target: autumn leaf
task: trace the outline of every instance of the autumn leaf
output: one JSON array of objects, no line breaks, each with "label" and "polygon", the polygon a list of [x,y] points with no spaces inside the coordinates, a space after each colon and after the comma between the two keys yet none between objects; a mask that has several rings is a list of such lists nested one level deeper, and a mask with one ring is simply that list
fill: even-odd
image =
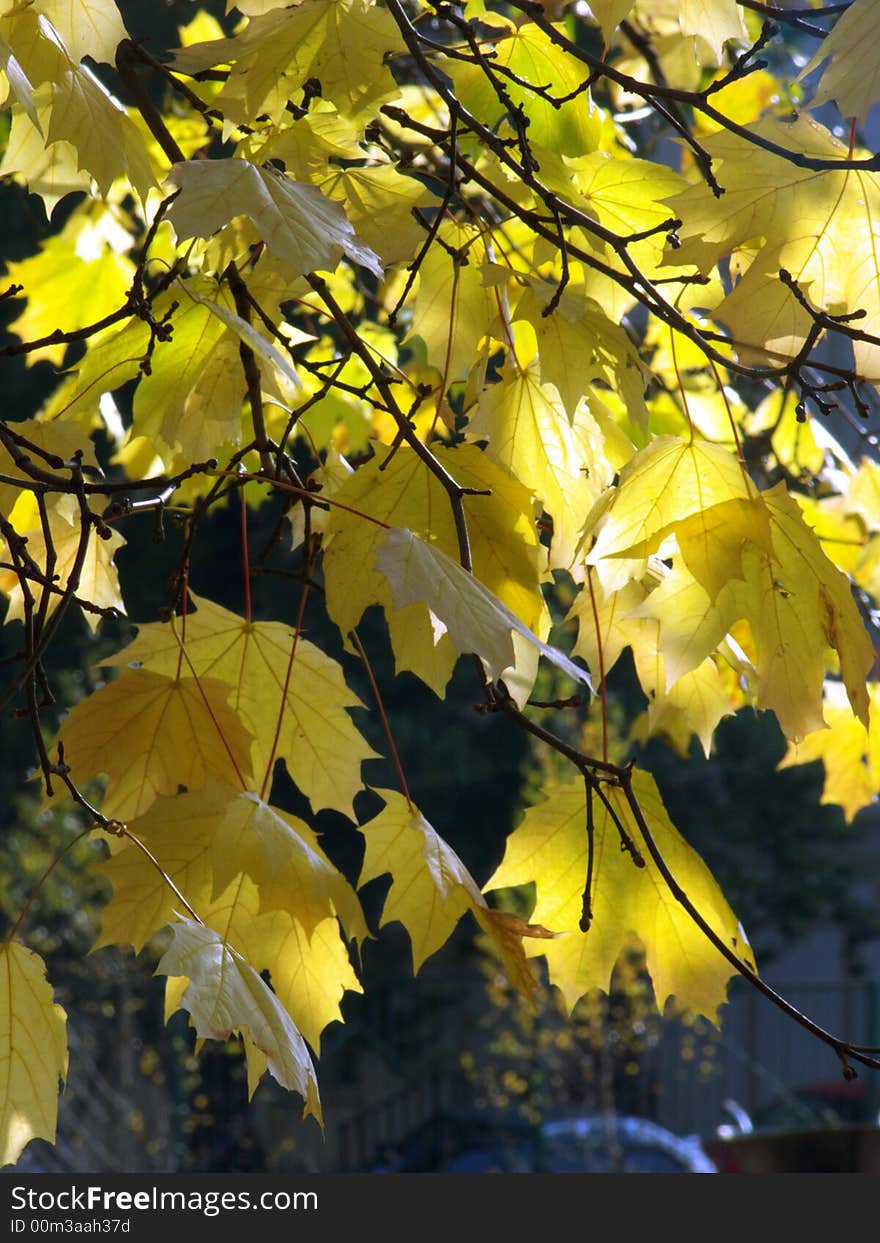
[{"label": "autumn leaf", "polygon": [[78,62],[88,56],[98,62],[113,63],[117,45],[128,36],[115,0],[38,0],[34,5],[36,11],[49,19],[72,59]]},{"label": "autumn leaf", "polygon": [[290,264],[296,275],[319,269],[332,271],[344,254],[380,277],[383,269],[375,253],[360,243],[340,207],[314,187],[287,178],[268,165],[260,169],[243,158],[211,161],[187,161],[174,165],[166,180],[181,190],[168,215],[182,239],[195,236],[207,238],[239,214],[250,217],[271,252]]},{"label": "autumn leaf", "polygon": [[[319,1050],[321,1033],[329,1022],[342,1021],[340,1002],[345,991],[362,991],[340,932],[339,915],[349,937],[363,939],[368,935],[357,897],[342,875],[333,868],[308,826],[273,807],[259,807],[224,783],[211,780],[200,792],[157,800],[146,813],[130,823],[130,835],[100,868],[114,891],[103,911],[97,946],[122,943],[139,951],[172,920],[183,896],[201,919],[260,970],[269,971],[272,987],[313,1049]],[[275,889],[258,887],[252,873],[265,879],[268,857],[278,861]],[[322,878],[323,899],[299,882],[308,879],[308,860]],[[275,834],[268,842],[257,835],[274,818]],[[160,871],[137,843],[143,843],[159,865]],[[241,832],[243,818],[252,835],[250,840]]]},{"label": "autumn leaf", "polygon": [[67,1077],[68,1060],[65,1010],[53,1000],[53,990],[46,978],[45,963],[36,953],[13,941],[5,941],[0,946],[0,1167],[15,1164],[25,1146],[34,1138],[55,1142],[59,1086]]},{"label": "autumn leaf", "polygon": [[73,707],[65,718],[52,746],[63,745],[64,758],[75,781],[82,783],[103,772],[109,778],[103,801],[104,815],[125,821],[143,813],[158,796],[175,794],[181,786],[191,790],[201,789],[211,773],[238,787],[250,773],[250,735],[227,703],[229,687],[214,678],[168,677],[147,670],[128,670]]},{"label": "autumn leaf", "polygon": [[588,564],[599,565],[604,557],[645,556],[657,550],[664,537],[690,516],[730,499],[750,496],[750,488],[741,466],[729,452],[706,441],[688,441],[670,436],[658,436],[625,466],[605,518],[587,558]]},{"label": "autumn leaf", "polygon": [[[497,383],[488,388],[471,416],[468,431],[469,439],[488,441],[488,453],[533,492],[553,519],[553,533],[550,545],[549,568],[569,569],[574,560],[581,530],[600,489],[592,480],[601,473],[599,453],[594,459],[570,421],[555,389],[549,384],[542,384],[536,366],[525,369],[512,369]],[[600,448],[602,435],[597,434],[595,444]]]},{"label": "autumn leaf", "polygon": [[388,580],[396,610],[417,603],[424,604],[443,627],[459,654],[474,652],[485,662],[491,681],[500,678],[505,669],[515,664],[513,633],[518,634],[575,681],[591,686],[589,676],[557,649],[538,638],[496,597],[476,578],[440,550],[421,540],[406,528],[392,527],[378,549],[375,563]]},{"label": "autumn leaf", "polygon": [[[526,953],[546,955],[551,981],[559,987],[570,1007],[592,989],[608,990],[614,966],[631,933],[642,943],[659,1010],[672,998],[676,1007],[696,1010],[718,1023],[718,1007],[726,1001],[727,983],[734,970],[677,901],[651,859],[629,805],[619,789],[609,788],[606,795],[620,824],[645,859],[645,867],[636,867],[630,854],[622,850],[619,831],[604,804],[594,794],[592,920],[588,932],[579,931],[589,857],[584,786],[564,785],[548,788],[545,801],[529,809],[508,842],[504,860],[487,883],[486,890],[536,883],[537,900],[531,919],[562,935],[548,941],[526,942]],[[633,792],[660,851],[677,882],[723,942],[751,966],[751,952],[745,935],[702,860],[684,841],[669,820],[653,778],[643,772],[633,774]]]},{"label": "autumn leaf", "polygon": [[340,665],[288,626],[278,622],[251,622],[192,592],[189,596],[197,611],[187,613],[185,636],[181,622],[141,624],[136,639],[120,652],[105,660],[105,664],[137,663],[154,674],[174,678],[179,667],[194,676],[225,685],[232,710],[252,739],[248,769],[264,785],[270,781],[272,760],[283,758],[292,778],[316,809],[331,807],[351,816],[353,796],[361,789],[361,762],[376,755],[352,721],[348,711],[362,704],[348,688]]},{"label": "autumn leaf", "polygon": [[820,760],[825,768],[821,802],[840,805],[848,822],[852,820],[859,811],[875,802],[880,791],[880,688],[877,683],[868,684],[870,707],[867,727],[854,713],[841,683],[828,681],[824,686],[822,713],[826,727],[809,734],[798,742],[790,742],[783,758],[777,766],[781,769]]},{"label": "autumn leaf", "polygon": [[[83,534],[82,517],[74,496],[66,495],[59,498],[47,511],[48,539],[51,543],[52,555],[51,569],[47,536],[35,504],[19,505],[12,511],[12,525],[25,527],[20,533],[27,541],[27,552],[40,572],[56,577],[56,590],[48,593],[45,615],[52,616],[64,597],[65,589],[72,583],[75,597],[95,605],[95,610],[83,609],[83,615],[88,626],[94,631],[100,619],[99,610],[115,610],[124,614],[125,608],[113,559],[115,554],[126,542],[118,531],[108,530],[106,538],[101,538],[90,524]],[[7,620],[22,619],[25,614],[24,594],[18,574],[12,570],[0,568],[0,590],[8,595],[10,601],[6,616]],[[37,598],[41,591],[41,584],[33,580],[29,589]]]},{"label": "autumn leaf", "polygon": [[833,28],[818,46],[812,56],[799,72],[797,80],[802,81],[821,65],[828,60],[812,98],[812,107],[817,107],[834,99],[843,117],[856,116],[863,124],[871,107],[880,93],[880,71],[874,51],[880,32],[880,18],[876,5],[869,0],[855,0],[837,18]]},{"label": "autumn leaf", "polygon": [[[386,611],[398,668],[409,668],[442,696],[455,659],[455,648],[423,604],[394,611],[389,584],[375,564],[376,552],[390,525],[405,526],[450,556],[457,555],[458,541],[448,496],[434,476],[426,474],[416,454],[405,446],[389,456],[387,464],[378,456],[362,467],[333,496],[337,502],[326,525],[324,561],[328,613],[346,637],[369,605],[379,602]],[[542,642],[549,629],[549,615],[538,587],[546,560],[534,524],[534,504],[528,490],[473,445],[453,450],[436,449],[436,458],[461,486],[474,489],[474,494],[462,498],[470,535],[474,573]]]},{"label": "autumn leaf", "polygon": [[464,864],[417,808],[395,791],[375,790],[387,805],[380,814],[361,826],[366,846],[359,887],[389,872],[393,880],[385,900],[380,926],[396,920],[405,926],[410,938],[414,972],[446,942],[465,913],[472,912],[498,949],[512,983],[530,998],[535,984],[526,967],[523,949],[523,937],[542,937],[546,931],[491,910]]},{"label": "autumn leaf", "polygon": [[[802,347],[813,318],[779,279],[780,268],[789,273],[813,308],[834,312],[843,305],[866,312],[858,327],[875,336],[880,319],[880,275],[877,262],[878,190],[875,178],[865,171],[803,168],[748,141],[748,137],[724,132],[703,140],[717,165],[717,176],[726,190],[720,202],[705,185],[694,185],[669,200],[669,208],[684,220],[676,262],[694,263],[705,273],[721,256],[742,251],[736,266],[742,278],[711,313],[730,329],[735,343],[774,358],[790,357]],[[760,138],[804,156],[834,161],[846,159],[848,149],[815,120],[802,116],[791,122],[763,121],[749,128]],[[857,371],[869,380],[880,380],[877,346],[862,338],[853,343]],[[790,233],[787,222],[797,219],[798,229]],[[762,240],[756,253],[752,248],[755,237]]]},{"label": "autumn leaf", "polygon": [[155,973],[188,978],[189,983],[181,998],[181,1006],[190,1013],[198,1037],[225,1040],[234,1032],[246,1031],[252,1043],[266,1055],[269,1071],[282,1086],[298,1093],[304,1100],[304,1116],[313,1116],[321,1124],[321,1109],[313,1064],[304,1041],[284,1008],[254,969],[213,931],[190,920],[182,920],[170,925],[172,944],[159,961]]},{"label": "autumn leaf", "polygon": [[762,495],[771,526],[772,547],[769,553],[752,546],[743,555],[744,578],[728,582],[719,596],[720,607],[730,620],[742,616],[749,622],[756,650],[757,706],[773,708],[787,737],[794,742],[823,725],[821,702],[828,648],[837,654],[842,679],[855,714],[866,724],[868,715],[866,679],[874,661],[873,647],[857,608],[847,579],[826,557],[819,542],[805,522],[798,505],[781,485]]},{"label": "autumn leaf", "polygon": [[399,45],[399,33],[390,15],[367,0],[306,0],[292,11],[278,10],[255,13],[244,30],[233,39],[220,39],[198,44],[176,54],[175,67],[185,73],[197,73],[212,66],[232,62],[232,71],[217,100],[230,117],[242,121],[267,112],[276,122],[283,116],[288,99],[312,79],[320,81],[322,97],[334,103],[341,114],[361,123],[385,101],[398,95],[396,83],[382,59]]}]

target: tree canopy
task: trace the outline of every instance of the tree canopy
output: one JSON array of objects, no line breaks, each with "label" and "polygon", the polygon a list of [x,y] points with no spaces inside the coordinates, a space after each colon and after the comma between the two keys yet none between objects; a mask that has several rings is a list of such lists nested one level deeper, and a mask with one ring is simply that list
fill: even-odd
[{"label": "tree canopy", "polygon": [[[104,843],[94,867],[111,888],[98,942],[154,950],[169,1013],[185,1009],[199,1040],[242,1035],[251,1093],[268,1072],[320,1123],[320,1036],[359,982],[358,951],[374,934],[358,890],[390,875],[380,922],[404,924],[416,971],[470,913],[524,995],[535,991],[530,958],[541,955],[568,1006],[608,983],[622,951],[641,945],[657,1003],[718,1019],[732,976],[743,976],[836,1051],[847,1074],[878,1059],[801,1016],[762,981],[746,933],[707,866],[670,820],[655,778],[632,763],[608,716],[608,676],[627,652],[645,704],[630,736],[710,751],[718,722],[739,711],[772,713],[789,744],[784,765],[824,761],[824,795],[851,818],[880,792],[880,683],[875,682],[875,619],[880,590],[880,467],[872,454],[880,368],[880,157],[866,149],[865,124],[879,93],[880,8],[871,0],[828,6],[733,0],[466,0],[243,0],[197,11],[162,43],[116,0],[0,0],[0,62],[8,123],[0,173],[44,219],[37,249],[6,264],[4,368],[41,377],[43,396],[0,420],[0,585],[14,654],[4,663],[0,699],[29,739],[43,806],[73,805],[80,819],[58,859],[85,836]],[[554,758],[492,876],[481,886],[409,787],[361,619],[381,609],[396,673],[415,676],[426,716],[464,662],[480,713],[515,725]],[[32,1137],[54,1139],[58,1090],[67,1070],[66,1017],[27,932],[40,883],[0,942],[0,1165],[14,1162]],[[130,642],[102,658],[57,728],[51,654],[70,623],[107,634],[137,599]],[[212,513],[235,512],[240,545],[221,585],[204,589]],[[313,818],[329,810],[348,820],[363,857],[353,879],[331,860]],[[366,782],[363,767],[379,754],[359,724],[365,708],[377,721],[396,787]],[[286,583],[286,609],[266,618],[258,595],[268,575]],[[150,545],[167,550],[172,573],[152,574]],[[298,791],[300,815],[285,806],[281,778]],[[352,669],[363,670],[368,699],[352,690]],[[512,890],[534,893],[528,917]]]}]

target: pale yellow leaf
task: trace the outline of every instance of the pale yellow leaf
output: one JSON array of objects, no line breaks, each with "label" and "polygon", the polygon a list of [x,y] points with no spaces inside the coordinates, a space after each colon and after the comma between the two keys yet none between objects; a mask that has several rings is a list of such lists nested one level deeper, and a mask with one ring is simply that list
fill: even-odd
[{"label": "pale yellow leaf", "polygon": [[383,268],[374,252],[359,242],[342,209],[313,186],[294,181],[268,165],[260,168],[243,159],[219,159],[203,161],[186,161],[174,165],[166,180],[181,190],[168,214],[181,239],[195,236],[207,238],[239,215],[250,217],[271,252],[288,263],[296,274],[334,269],[344,255],[381,277]]},{"label": "pale yellow leaf", "polygon": [[396,610],[415,603],[424,604],[443,624],[458,653],[476,653],[484,661],[492,681],[502,677],[504,670],[515,663],[513,633],[517,634],[535,647],[539,653],[576,681],[591,686],[589,675],[557,649],[541,640],[497,597],[482,583],[439,549],[425,542],[406,528],[392,527],[380,544],[376,556],[376,565],[388,580]]},{"label": "pale yellow leaf", "polygon": [[[587,932],[580,931],[588,858],[586,799],[583,784],[550,787],[546,801],[530,808],[508,842],[504,860],[485,887],[494,889],[536,882],[537,900],[531,919],[561,935],[551,940],[526,943],[526,953],[546,955],[551,981],[561,989],[569,1006],[593,989],[609,990],[613,967],[632,934],[642,943],[660,1011],[672,998],[677,1008],[693,1009],[717,1022],[718,1007],[726,1001],[727,982],[735,971],[678,902],[651,857],[632,811],[621,791],[608,786],[606,795],[630,838],[647,862],[641,869],[621,847],[618,831],[602,803],[594,796],[594,851],[591,924]],[[637,771],[633,776],[633,791],[653,838],[672,875],[719,938],[751,966],[753,960],[746,936],[704,863],[672,826],[652,777]]]},{"label": "pale yellow leaf", "polygon": [[741,464],[726,450],[709,442],[665,435],[658,436],[622,469],[618,485],[587,561],[594,565],[606,557],[645,556],[657,550],[664,537],[690,516],[729,499],[749,498],[753,490]]},{"label": "pale yellow leaf", "polygon": [[870,109],[880,99],[880,59],[877,55],[877,47],[880,40],[880,9],[874,0],[855,0],[837,18],[832,30],[819,45],[796,79],[802,81],[828,59],[812,101],[812,106],[817,107],[831,100],[835,100],[843,118],[856,117],[864,124]]},{"label": "pale yellow leaf", "polygon": [[36,953],[15,942],[5,941],[0,946],[0,1167],[15,1164],[25,1146],[34,1138],[55,1142],[59,1087],[67,1076],[68,1060],[65,1010],[54,1001],[52,988],[46,977],[45,963]]},{"label": "pale yellow leaf", "polygon": [[187,614],[185,633],[178,618],[171,622],[140,625],[137,638],[126,648],[105,660],[105,665],[138,662],[151,672],[173,678],[178,668],[226,684],[230,705],[244,729],[252,735],[250,767],[259,783],[271,780],[270,760],[282,757],[294,782],[317,809],[329,807],[351,816],[353,798],[361,788],[361,762],[376,755],[354,724],[348,710],[363,705],[348,688],[340,665],[286,624],[275,622],[250,622],[207,599],[190,592],[196,611]]},{"label": "pale yellow leaf", "polygon": [[266,1054],[269,1071],[283,1087],[297,1092],[304,1100],[303,1116],[313,1116],[321,1123],[321,1110],[314,1068],[305,1042],[285,1009],[253,968],[212,930],[189,919],[170,925],[173,942],[157,965],[156,974],[187,977],[190,982],[181,999],[181,1006],[190,1013],[198,1037],[225,1040],[235,1031],[246,1030],[253,1044]]},{"label": "pale yellow leaf", "polygon": [[250,736],[228,704],[229,686],[212,678],[167,677],[145,670],[129,670],[75,705],[66,717],[52,746],[62,743],[73,781],[81,784],[102,772],[109,778],[102,809],[108,817],[125,821],[143,813],[159,796],[175,794],[181,785],[189,790],[200,790],[211,773],[238,787],[250,774]]}]

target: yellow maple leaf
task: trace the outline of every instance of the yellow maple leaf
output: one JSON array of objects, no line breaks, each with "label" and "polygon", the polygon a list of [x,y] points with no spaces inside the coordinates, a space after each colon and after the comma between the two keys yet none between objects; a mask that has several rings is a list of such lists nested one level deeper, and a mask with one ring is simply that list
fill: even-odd
[{"label": "yellow maple leaf", "polygon": [[880,685],[870,682],[868,689],[870,702],[868,727],[854,714],[842,684],[837,682],[826,682],[823,692],[823,716],[828,727],[809,734],[798,743],[790,742],[785,755],[777,767],[781,769],[818,760],[823,763],[825,773],[821,802],[841,805],[847,821],[851,821],[860,810],[876,801],[880,788]]},{"label": "yellow maple leaf", "polygon": [[568,569],[573,562],[581,530],[600,489],[587,477],[593,462],[587,459],[586,447],[574,430],[554,388],[541,383],[536,364],[524,369],[510,369],[499,382],[484,389],[476,410],[472,411],[467,433],[470,440],[488,440],[488,453],[526,486],[541,502],[553,519],[549,564],[550,569]]},{"label": "yellow maple leaf", "polygon": [[155,673],[173,678],[180,667],[200,678],[216,679],[226,684],[230,705],[246,731],[252,735],[250,770],[262,785],[271,778],[270,760],[283,758],[293,780],[317,810],[329,807],[351,816],[353,798],[361,788],[361,762],[377,756],[351,720],[348,710],[363,704],[348,688],[340,665],[286,624],[275,622],[250,622],[207,599],[190,592],[196,611],[187,615],[185,632],[180,622],[141,624],[134,642],[102,663],[111,665],[136,662]]},{"label": "yellow maple leaf", "polygon": [[[75,212],[61,232],[47,239],[36,254],[17,262],[7,263],[9,283],[21,285],[27,304],[9,327],[24,340],[37,340],[57,330],[75,331],[118,309],[125,303],[134,270],[132,261],[108,244],[107,231],[101,229],[101,219]],[[47,346],[25,356],[29,366],[43,359],[60,365],[69,347],[64,343]],[[130,244],[129,234],[124,233],[125,245]]]},{"label": "yellow maple leaf", "polygon": [[[551,940],[527,943],[526,953],[546,955],[552,983],[560,988],[569,1007],[593,989],[609,990],[612,970],[630,935],[640,939],[660,1011],[671,998],[678,1008],[692,1009],[717,1022],[718,1007],[726,1001],[726,986],[734,970],[674,897],[649,855],[623,791],[609,787],[606,793],[626,831],[647,861],[644,868],[637,868],[629,854],[621,850],[619,833],[601,802],[594,796],[594,850],[591,925],[586,933],[579,931],[588,863],[588,846],[585,793],[583,785],[556,785],[547,790],[547,800],[527,810],[521,823],[509,839],[504,859],[487,884],[487,890],[536,882],[537,901],[531,918],[560,935]],[[671,824],[652,776],[638,771],[633,776],[633,790],[654,839],[676,881],[718,937],[751,966],[753,961],[746,936],[704,863]]]},{"label": "yellow maple leaf", "polygon": [[238,215],[250,217],[270,251],[300,275],[315,270],[332,271],[344,255],[381,277],[383,268],[373,250],[359,242],[341,207],[314,186],[292,180],[268,165],[260,168],[242,158],[184,161],[174,165],[165,180],[181,190],[167,216],[181,239],[192,237],[208,238]]},{"label": "yellow maple leaf", "polygon": [[[593,109],[589,92],[584,89],[583,64],[553,42],[550,35],[531,22],[515,25],[492,12],[494,50],[492,59],[515,76],[505,78],[505,93],[514,105],[523,104],[529,115],[529,141],[538,147],[560,154],[576,154],[597,148],[602,123],[597,110]],[[507,119],[508,106],[480,66],[451,58],[443,62],[444,72],[452,79],[457,96],[470,113],[492,130]],[[551,86],[556,103],[529,90],[528,84],[537,87]]]},{"label": "yellow maple leaf", "polygon": [[[880,275],[877,258],[880,235],[880,189],[874,176],[865,170],[804,169],[740,136],[725,131],[704,140],[725,191],[720,200],[701,182],[668,200],[669,207],[683,222],[676,262],[693,263],[707,273],[719,259],[732,253],[741,277],[730,294],[714,307],[712,314],[730,328],[735,344],[763,359],[793,356],[801,347],[814,321],[779,278],[779,269],[787,269],[813,307],[833,313],[853,307],[866,312],[858,327],[876,336],[880,325]],[[747,128],[758,136],[788,150],[827,160],[847,160],[847,148],[815,121],[802,115],[790,123],[767,119]],[[853,341],[856,372],[869,380],[880,380],[880,349],[869,340]],[[799,221],[795,231],[789,228],[792,219]]]},{"label": "yellow maple leaf", "polygon": [[67,52],[74,61],[80,61],[87,55],[96,61],[114,64],[116,46],[128,36],[115,0],[35,0],[34,10],[48,19],[61,39]]},{"label": "yellow maple leaf", "polygon": [[210,1038],[226,1041],[233,1032],[246,1030],[251,1042],[265,1054],[269,1071],[283,1087],[298,1092],[304,1101],[303,1116],[313,1116],[321,1124],[321,1108],[313,1064],[304,1040],[284,1007],[255,970],[214,931],[190,919],[171,924],[172,944],[157,964],[156,973],[187,978],[189,982],[180,999],[180,1005],[190,1013],[198,1039]]},{"label": "yellow maple leaf", "polygon": [[642,625],[635,613],[646,599],[647,589],[635,580],[616,590],[605,591],[595,574],[591,574],[589,580],[575,597],[566,620],[578,619],[578,633],[571,652],[581,657],[590,669],[595,680],[599,679],[601,670],[607,676],[623,651],[633,644]]},{"label": "yellow maple leaf", "polygon": [[730,40],[747,39],[747,32],[741,8],[734,0],[681,0],[680,11],[680,25],[683,34],[695,36],[711,49],[716,64],[720,63],[725,43]]},{"label": "yellow maple leaf", "polygon": [[30,192],[41,196],[48,218],[61,198],[74,191],[89,191],[90,179],[87,173],[79,170],[75,150],[70,143],[58,141],[46,147],[44,133],[48,123],[50,108],[47,98],[42,98],[36,108],[36,122],[20,107],[13,107],[10,132],[0,165],[0,175],[16,174],[25,181]]},{"label": "yellow maple leaf", "polygon": [[410,330],[404,342],[408,346],[416,336],[424,343],[428,363],[439,371],[448,384],[467,375],[477,362],[481,348],[484,353],[499,316],[499,301],[495,291],[484,284],[480,268],[489,260],[485,238],[474,225],[444,222],[436,232],[441,244],[429,249],[420,267]]},{"label": "yellow maple leaf", "polygon": [[798,505],[781,484],[761,495],[771,524],[772,544],[769,552],[754,545],[746,547],[742,557],[743,578],[727,582],[715,601],[729,622],[744,617],[749,623],[754,644],[758,707],[772,708],[786,737],[795,742],[822,725],[822,688],[827,667],[827,650],[831,649],[839,660],[841,676],[855,714],[865,723],[868,717],[867,675],[874,662],[874,650],[851,593],[849,580],[828,560],[815,534],[808,528]]},{"label": "yellow maple leaf", "polygon": [[665,537],[687,518],[729,499],[749,498],[753,489],[739,461],[725,449],[705,441],[663,435],[657,437],[626,464],[620,474],[619,482],[587,559],[587,564],[598,565],[607,557],[643,557],[657,550]]},{"label": "yellow maple leaf", "polygon": [[[52,548],[51,570],[49,564],[46,537],[31,495],[25,493],[10,515],[12,524],[26,537],[28,555],[43,572],[56,576],[57,591],[49,593],[46,616],[51,616],[57,608],[79,561],[82,538],[81,516],[75,497],[62,494],[47,505],[49,530]],[[112,608],[121,613],[125,612],[113,557],[126,540],[115,530],[104,540],[91,527],[88,531],[85,553],[80,564],[75,596],[102,609]],[[24,597],[18,575],[12,570],[0,570],[0,590],[8,595],[10,601],[6,621],[24,618]],[[96,630],[100,615],[83,608],[83,616],[91,630]],[[38,599],[40,585],[31,581],[30,589]]]},{"label": "yellow maple leaf", "polygon": [[391,527],[378,549],[375,562],[390,584],[394,606],[398,609],[417,603],[422,603],[444,628],[459,654],[475,653],[482,659],[492,681],[501,678],[505,670],[516,665],[516,652],[512,638],[516,634],[576,681],[589,685],[589,677],[560,651],[540,639],[479,580],[440,550],[420,539],[406,528]]},{"label": "yellow maple leaf", "polygon": [[[137,952],[180,912],[180,899],[163,876],[167,876],[203,922],[217,932],[259,970],[269,971],[272,987],[311,1046],[318,1052],[321,1032],[331,1021],[342,1021],[340,1002],[345,990],[361,991],[338,926],[337,905],[348,935],[362,939],[367,933],[356,895],[339,872],[323,878],[323,902],[295,883],[276,887],[274,903],[248,872],[255,855],[262,875],[266,874],[259,857],[259,844],[224,841],[223,824],[226,815],[236,816],[237,791],[211,780],[201,792],[161,799],[129,826],[132,834],[146,845],[165,873],[160,873],[134,841],[125,841],[100,868],[112,885],[112,896],[101,912],[101,931],[95,945],[131,944]],[[331,866],[307,827],[297,822],[318,872],[325,873]],[[280,857],[280,871],[290,873],[292,864]],[[266,808],[267,814],[293,819],[273,808]],[[218,889],[218,881],[228,874],[230,881]]]},{"label": "yellow maple leaf", "polygon": [[[513,314],[514,322],[525,318],[532,326],[536,336],[540,360],[540,379],[556,387],[570,419],[574,419],[588,382],[596,378],[618,391],[635,419],[648,418],[644,406],[644,393],[648,377],[631,340],[620,324],[613,321],[593,298],[576,285],[566,287],[555,310],[549,316],[543,313],[555,291],[548,283],[532,281],[517,301]],[[599,462],[591,463],[591,477],[595,477]]]},{"label": "yellow maple leaf", "polygon": [[814,435],[812,420],[799,421],[797,411],[798,398],[794,390],[784,388],[778,392],[770,393],[744,421],[745,430],[751,435],[769,431],[771,448],[778,462],[796,477],[803,475],[812,478],[819,475],[825,460],[825,451]]},{"label": "yellow maple leaf", "polygon": [[340,1003],[345,992],[363,992],[362,986],[355,973],[335,918],[323,919],[308,935],[300,922],[286,912],[274,911],[259,915],[243,924],[237,937],[244,954],[257,968],[268,972],[273,989],[316,1054],[320,1055],[321,1035],[330,1022],[344,1022]]},{"label": "yellow maple leaf", "polygon": [[359,236],[387,265],[401,262],[417,252],[425,236],[424,230],[412,216],[414,207],[436,204],[436,196],[421,182],[413,177],[401,175],[390,163],[375,167],[325,168],[325,175],[315,181],[319,188],[326,196],[344,203],[345,213]]},{"label": "yellow maple leaf", "polygon": [[53,1000],[53,990],[46,977],[45,963],[36,953],[15,942],[0,942],[0,1166],[12,1165],[17,1161],[24,1147],[35,1137],[55,1143],[59,1087],[67,1075],[68,1061],[65,1010]]},{"label": "yellow maple leaf", "polygon": [[[666,684],[659,689],[665,692],[680,678],[701,665],[708,655],[716,650],[727,630],[724,618],[713,604],[708,592],[677,557],[657,585],[630,613],[631,618],[650,618],[659,623],[658,645],[664,661]],[[589,630],[589,618],[582,607],[583,626]]]},{"label": "yellow maple leaf", "polygon": [[[451,643],[438,661],[430,644],[422,650],[410,642],[399,646],[398,639],[412,623],[414,607],[422,608],[421,633],[437,644],[449,641],[421,605],[394,612],[388,580],[374,567],[378,545],[387,534],[386,525],[404,526],[451,557],[457,557],[458,543],[448,495],[416,454],[406,445],[390,455],[384,469],[384,454],[361,466],[333,497],[347,508],[334,508],[326,524],[324,562],[327,609],[345,637],[371,604],[382,604],[389,621],[397,668],[409,668],[442,697],[446,686],[442,679],[451,668]],[[549,630],[549,615],[539,588],[546,557],[536,534],[534,504],[528,490],[473,445],[450,450],[436,447],[432,451],[460,485],[489,493],[464,497],[475,575],[542,641]],[[380,520],[381,526],[367,520],[361,514]]]},{"label": "yellow maple leaf", "polygon": [[376,789],[387,805],[374,819],[361,826],[366,845],[359,887],[386,873],[392,875],[392,884],[384,905],[380,927],[395,920],[401,922],[409,933],[414,971],[418,971],[422,964],[445,943],[464,914],[485,903],[476,883],[453,849],[438,834],[420,812],[395,791]]},{"label": "yellow maple leaf", "polygon": [[368,0],[306,0],[295,9],[281,8],[253,17],[238,36],[190,46],[175,56],[175,69],[185,73],[196,73],[219,64],[232,64],[232,71],[216,101],[230,119],[247,123],[265,112],[277,124],[283,116],[289,101],[312,77],[321,83],[321,97],[333,103],[343,117],[363,123],[384,102],[398,95],[398,88],[383,60],[386,53],[401,49],[400,33],[391,15]]},{"label": "yellow maple leaf", "polygon": [[880,93],[880,64],[876,55],[877,44],[880,39],[880,11],[874,0],[855,0],[838,17],[831,32],[827,35],[798,75],[796,81],[801,82],[825,61],[829,60],[822,74],[812,100],[812,106],[817,107],[831,100],[835,101],[843,117],[857,117],[863,124]]},{"label": "yellow maple leaf", "polygon": [[635,4],[635,0],[598,0],[590,5],[590,10],[600,25],[607,45],[616,27],[629,16]]},{"label": "yellow maple leaf", "polygon": [[240,787],[250,774],[250,736],[228,704],[229,686],[212,678],[166,677],[147,670],[128,670],[74,706],[63,722],[52,746],[62,743],[73,781],[80,784],[101,773],[109,778],[102,809],[108,817],[125,821],[143,813],[159,796],[175,794],[181,786],[193,791],[203,787],[210,773]]},{"label": "yellow maple leaf", "polygon": [[78,169],[88,171],[102,196],[107,196],[115,178],[125,176],[143,202],[156,181],[144,140],[130,117],[98,79],[83,66],[68,61],[53,79],[52,107],[46,137],[48,144],[61,140],[71,143],[77,154]]},{"label": "yellow maple leaf", "polygon": [[465,913],[472,912],[498,948],[512,983],[530,996],[532,989],[531,977],[524,964],[523,937],[543,936],[546,930],[518,922],[511,923],[490,910],[476,882],[450,845],[439,835],[418,809],[396,791],[375,790],[387,804],[380,814],[360,827],[367,843],[359,886],[390,872],[393,881],[386,897],[380,927],[395,920],[403,924],[410,938],[414,972],[419,970],[424,961],[444,945]]}]

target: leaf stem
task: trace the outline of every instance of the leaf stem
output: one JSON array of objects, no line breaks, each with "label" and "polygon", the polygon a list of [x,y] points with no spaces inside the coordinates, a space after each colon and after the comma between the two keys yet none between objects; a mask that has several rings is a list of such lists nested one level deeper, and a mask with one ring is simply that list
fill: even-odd
[{"label": "leaf stem", "polygon": [[350,632],[350,637],[363,662],[380,717],[402,793],[407,802],[408,808],[411,813],[415,810],[397,748],[394,740],[385,706],[376,680],[371,665],[357,631],[353,628]]}]

